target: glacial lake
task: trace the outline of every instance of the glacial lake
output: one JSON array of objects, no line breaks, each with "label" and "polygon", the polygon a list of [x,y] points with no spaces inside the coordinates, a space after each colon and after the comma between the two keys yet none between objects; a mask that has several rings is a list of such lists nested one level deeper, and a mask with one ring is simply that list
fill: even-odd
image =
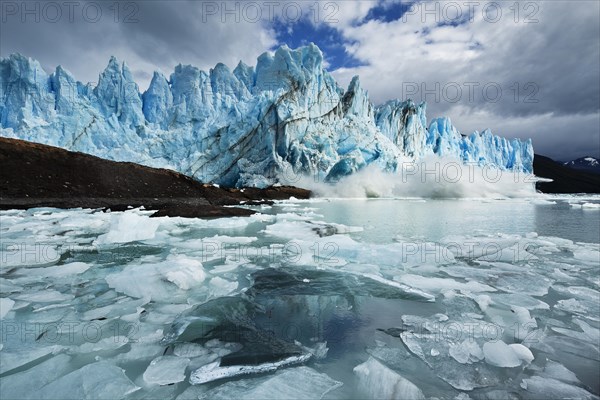
[{"label": "glacial lake", "polygon": [[600,196],[542,196],[531,199],[482,200],[378,199],[317,199],[251,207],[259,213],[251,217],[202,220],[175,218],[150,218],[146,210],[108,213],[95,210],[38,209],[0,212],[1,258],[0,281],[0,398],[94,398],[155,399],[298,398],[354,399],[376,398],[505,399],[598,398],[600,359]]}]

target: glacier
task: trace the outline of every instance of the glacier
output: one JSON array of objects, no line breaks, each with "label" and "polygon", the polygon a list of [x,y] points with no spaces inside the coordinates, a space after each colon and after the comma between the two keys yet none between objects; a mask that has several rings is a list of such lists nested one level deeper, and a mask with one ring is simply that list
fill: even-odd
[{"label": "glacier", "polygon": [[80,83],[60,65],[50,74],[45,72],[39,62],[19,54],[13,54],[0,60],[0,136],[42,143],[118,161],[126,161],[179,171],[200,181],[230,187],[266,187],[297,176],[309,175],[321,181],[334,182],[371,164],[385,172],[400,172],[402,164],[433,156],[454,158],[461,162],[533,174],[533,150],[531,141],[510,140],[494,135],[488,130],[465,136],[456,129],[449,118],[435,118],[427,125],[426,104],[394,100],[375,107],[356,76],[346,89],[342,88],[324,67],[323,53],[315,44],[293,50],[285,46],[258,56],[256,67],[240,62],[232,71],[221,62],[207,72],[190,65],[178,65],[170,77],[156,71],[147,90],[142,94],[128,66],[112,57],[95,85]]}]

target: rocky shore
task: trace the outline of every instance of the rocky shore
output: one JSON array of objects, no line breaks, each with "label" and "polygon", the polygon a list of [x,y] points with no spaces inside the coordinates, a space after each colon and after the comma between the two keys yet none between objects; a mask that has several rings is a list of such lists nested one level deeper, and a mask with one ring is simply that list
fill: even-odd
[{"label": "rocky shore", "polygon": [[0,138],[0,209],[25,209],[37,207],[74,208],[100,208],[118,211],[142,206],[158,212],[153,216],[172,216],[206,218],[251,215],[253,211],[235,206],[242,204],[258,204],[291,198],[306,199],[311,195],[307,190],[285,186],[262,189],[251,188],[241,189],[228,189],[200,183],[180,173],[165,169],[151,168],[132,163],[115,162],[89,155],[40,144],[14,139]]}]

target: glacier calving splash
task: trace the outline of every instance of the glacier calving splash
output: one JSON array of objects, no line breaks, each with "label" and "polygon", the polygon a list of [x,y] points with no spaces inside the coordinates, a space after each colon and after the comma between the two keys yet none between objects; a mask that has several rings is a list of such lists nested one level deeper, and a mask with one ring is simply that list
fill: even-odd
[{"label": "glacier calving splash", "polygon": [[494,135],[488,130],[463,137],[447,118],[434,119],[427,127],[426,104],[394,100],[375,107],[356,76],[345,91],[323,67],[323,54],[314,44],[294,50],[285,47],[259,56],[256,68],[241,63],[232,71],[223,64],[218,64],[207,73],[189,65],[178,65],[169,78],[156,71],[147,91],[141,94],[128,67],[112,57],[95,86],[79,82],[67,71],[60,66],[49,76],[37,61],[15,54],[0,60],[0,136],[18,138],[87,153],[118,161],[130,161],[150,166],[174,169],[204,182],[236,187],[249,186],[265,187],[279,182],[281,176],[311,175],[321,180],[336,181],[371,164],[386,172],[399,172],[403,163],[433,155],[456,158],[462,162],[527,173],[533,173],[533,150],[531,141],[509,140]]}]

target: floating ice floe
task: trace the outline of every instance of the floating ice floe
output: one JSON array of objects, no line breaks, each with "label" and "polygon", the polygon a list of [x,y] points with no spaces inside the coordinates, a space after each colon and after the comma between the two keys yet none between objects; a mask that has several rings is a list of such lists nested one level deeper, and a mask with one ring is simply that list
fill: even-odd
[{"label": "floating ice floe", "polygon": [[540,399],[552,399],[556,398],[561,399],[598,400],[598,396],[592,394],[580,387],[551,378],[547,378],[538,376],[534,376],[523,380],[520,386],[533,396],[533,398]]},{"label": "floating ice floe", "polygon": [[458,290],[470,292],[493,292],[497,290],[490,286],[475,281],[461,282],[448,278],[429,277],[410,274],[402,274],[394,277],[394,280],[403,283],[412,287],[427,291],[431,293],[440,293],[447,290]]},{"label": "floating ice floe", "polygon": [[308,400],[321,399],[334,390],[342,386],[342,383],[334,380],[325,374],[316,371],[308,367],[303,366],[287,369],[261,379],[243,380],[228,382],[200,395],[199,399],[206,400],[246,399],[251,400]]},{"label": "floating ice floe", "polygon": [[163,385],[167,385],[185,380],[185,370],[191,359],[174,356],[162,356],[153,360],[144,372],[143,377],[144,381],[150,384]]},{"label": "floating ice floe", "polygon": [[556,379],[564,382],[569,383],[579,384],[580,382],[574,373],[561,364],[552,360],[548,360],[544,368],[543,373],[545,377]]},{"label": "floating ice floe", "polygon": [[127,265],[120,271],[108,275],[104,278],[110,287],[129,296],[139,298],[150,297],[154,300],[166,302],[172,301],[174,296],[173,289],[178,288],[182,290],[188,290],[194,286],[198,286],[205,280],[206,276],[201,262],[197,260],[188,258],[182,255],[168,256],[165,261],[157,263],[146,263],[135,265]]},{"label": "floating ice floe", "polygon": [[423,392],[414,384],[396,372],[390,369],[372,357],[370,357],[366,362],[356,366],[353,370],[358,379],[358,384],[360,388],[369,398],[378,399],[385,399],[410,400],[425,399]]},{"label": "floating ice floe", "polygon": [[459,343],[449,345],[449,354],[458,362],[462,364],[470,364],[474,362],[478,362],[484,358],[484,354],[481,348],[474,339],[466,339]]},{"label": "floating ice floe", "polygon": [[600,203],[583,203],[582,205],[581,203],[581,208],[586,209],[600,210]]},{"label": "floating ice floe", "polygon": [[123,399],[128,395],[140,389],[129,380],[122,369],[106,362],[96,362],[98,363],[89,364],[58,379],[46,385],[39,393],[42,399],[74,399],[78,400],[89,399],[101,399],[112,400]]},{"label": "floating ice floe", "polygon": [[0,385],[0,398],[5,399],[32,399],[41,398],[42,394],[38,391],[44,387],[44,386],[57,379],[69,372],[71,368],[71,357],[64,354],[59,354],[30,368],[25,371],[12,374],[9,379],[2,378],[2,382]]},{"label": "floating ice floe", "polygon": [[4,318],[11,310],[12,308],[15,303],[15,301],[9,298],[0,298],[0,319]]},{"label": "floating ice floe", "polygon": [[24,344],[16,348],[12,346],[12,348],[3,349],[0,359],[0,375],[8,372],[34,361],[38,360],[51,354],[55,354],[61,351],[62,347],[57,345],[55,346],[33,346]]},{"label": "floating ice floe", "polygon": [[98,352],[111,351],[118,349],[126,345],[130,340],[125,336],[112,336],[107,338],[102,339],[96,342],[88,342],[84,343],[78,347],[75,353],[80,354],[91,353]]},{"label": "floating ice floe", "polygon": [[101,245],[115,243],[124,243],[137,241],[141,241],[154,238],[157,230],[160,224],[159,220],[150,218],[148,215],[144,215],[138,210],[125,212],[111,213],[110,228],[108,232],[98,237],[94,243]]},{"label": "floating ice floe", "polygon": [[508,345],[504,342],[500,340],[494,342],[492,341],[486,342],[483,346],[483,353],[485,357],[485,361],[489,364],[497,367],[506,368],[512,368],[520,366],[524,362],[530,362],[534,359],[531,351],[521,344],[516,344]]}]

